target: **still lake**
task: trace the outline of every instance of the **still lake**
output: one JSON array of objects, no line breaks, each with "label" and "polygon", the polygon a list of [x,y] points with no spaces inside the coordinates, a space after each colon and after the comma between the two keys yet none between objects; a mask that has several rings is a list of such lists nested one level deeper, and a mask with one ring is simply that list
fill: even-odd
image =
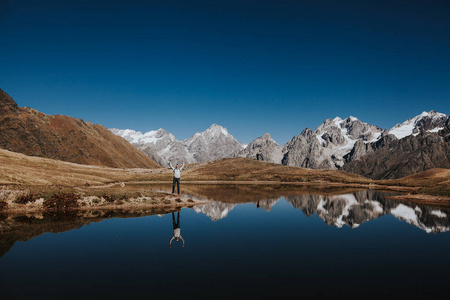
[{"label": "still lake", "polygon": [[[93,219],[85,215],[73,215],[69,218],[40,216],[2,217],[0,221],[3,228],[0,234],[0,294],[3,299],[53,299],[154,298],[222,299],[327,298],[426,298],[449,296],[450,288],[450,209],[395,201],[386,198],[386,193],[374,191],[353,191],[337,195],[296,193],[292,191],[267,192],[263,190],[199,186],[188,191],[188,197],[214,200],[210,204],[188,208],[175,212],[155,212],[99,216]],[[169,242],[176,227],[186,244],[182,247],[182,240]]]}]

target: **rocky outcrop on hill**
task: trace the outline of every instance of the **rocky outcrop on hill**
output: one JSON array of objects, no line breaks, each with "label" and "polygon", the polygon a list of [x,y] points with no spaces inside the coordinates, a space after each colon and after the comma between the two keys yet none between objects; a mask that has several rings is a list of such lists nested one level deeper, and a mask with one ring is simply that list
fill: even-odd
[{"label": "rocky outcrop on hill", "polygon": [[10,113],[14,114],[18,112],[19,110],[19,108],[15,101],[10,97],[7,93],[0,89],[0,114],[5,114]]},{"label": "rocky outcrop on hill", "polygon": [[122,138],[115,135],[101,125],[97,125],[67,116],[57,115],[47,115],[30,108],[19,108],[12,98],[0,89],[0,129],[2,133],[0,137],[0,147],[4,149],[30,155],[83,164],[106,166],[110,167],[145,168],[154,168],[159,166],[146,155],[138,150]]},{"label": "rocky outcrop on hill", "polygon": [[238,157],[250,158],[263,161],[275,163],[281,163],[283,155],[282,154],[282,147],[274,141],[271,137],[269,133],[267,133],[262,136],[256,139],[249,144],[248,144],[246,148],[234,155]]}]

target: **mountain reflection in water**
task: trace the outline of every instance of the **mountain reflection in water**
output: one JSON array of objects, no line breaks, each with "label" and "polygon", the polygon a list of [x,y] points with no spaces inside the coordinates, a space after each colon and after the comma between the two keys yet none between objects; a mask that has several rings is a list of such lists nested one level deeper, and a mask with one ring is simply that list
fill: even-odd
[{"label": "mountain reflection in water", "polygon": [[[449,230],[449,208],[420,205],[386,199],[391,194],[371,190],[359,191],[352,190],[330,191],[311,190],[290,186],[232,186],[226,185],[190,186],[182,184],[184,196],[211,200],[209,204],[191,208],[150,210],[74,211],[66,213],[43,213],[39,215],[0,214],[0,289],[5,299],[86,299],[173,298],[212,299],[294,299],[300,296],[315,299],[351,298],[355,299],[380,298],[386,299],[413,298],[442,298],[450,292],[446,278],[450,264],[450,234],[444,232]],[[137,188],[166,190],[166,187],[143,185]]]},{"label": "mountain reflection in water", "polygon": [[[342,195],[297,195],[260,200],[254,202],[257,208],[261,208],[268,211],[278,202],[284,200],[291,204],[294,208],[299,209],[308,217],[315,214],[327,224],[340,228],[344,225],[354,228],[359,227],[364,222],[379,218],[384,215],[392,215],[399,219],[417,227],[429,233],[437,233],[449,231],[450,226],[449,211],[441,208],[391,200],[385,198],[386,193],[370,190],[366,190]],[[202,213],[208,216],[212,221],[217,221],[226,217],[238,204],[234,203],[228,203],[217,201],[212,201],[212,203],[192,208],[198,213]]]}]

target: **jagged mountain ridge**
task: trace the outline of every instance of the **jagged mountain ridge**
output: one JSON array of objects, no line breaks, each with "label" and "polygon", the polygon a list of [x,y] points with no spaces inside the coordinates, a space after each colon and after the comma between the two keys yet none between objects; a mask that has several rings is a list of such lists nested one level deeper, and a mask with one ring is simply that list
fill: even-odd
[{"label": "jagged mountain ridge", "polygon": [[175,162],[196,163],[207,162],[223,158],[230,157],[244,148],[232,135],[228,133],[227,129],[217,124],[213,124],[203,132],[198,132],[186,140],[181,141],[177,140],[173,134],[167,132],[161,128],[157,130],[144,133],[128,129],[124,130],[112,128],[111,132],[124,138],[139,149],[151,157],[161,165],[166,165],[171,159]]},{"label": "jagged mountain ridge", "polygon": [[254,140],[249,144],[242,150],[234,155],[236,157],[252,158],[258,160],[275,163],[280,163],[283,157],[282,150],[283,148],[272,139],[269,133],[267,133],[262,136]]},{"label": "jagged mountain ridge", "polygon": [[433,111],[427,112],[423,112],[419,115],[407,120],[400,124],[395,125],[394,127],[389,130],[389,133],[393,135],[398,139],[401,139],[410,135],[418,135],[421,131],[436,132],[444,128],[449,116],[432,110]]},{"label": "jagged mountain ridge", "polygon": [[101,125],[97,125],[67,116],[57,115],[47,115],[31,108],[25,107],[21,108],[7,93],[0,89],[0,128],[1,132],[0,139],[0,148],[24,154],[83,164],[124,168],[157,168],[157,164],[122,138],[115,135]]},{"label": "jagged mountain ridge", "polygon": [[[240,144],[234,139],[226,139],[229,134],[224,128],[215,124],[202,133],[198,133],[184,141],[179,141],[171,134],[161,129],[143,134],[132,130],[125,130],[111,129],[113,133],[121,135],[160,164],[164,165],[170,159],[174,160],[183,159],[187,162],[206,162],[226,157],[242,157],[293,166],[317,169],[341,169],[347,164],[375,152],[396,140],[419,135],[420,132],[435,133],[444,127],[450,116],[430,110],[396,125],[388,130],[363,122],[355,117],[327,119],[313,131],[307,127],[300,135],[295,136],[283,146],[276,143],[268,133],[255,139],[248,145]],[[354,169],[346,169],[359,174],[366,175],[356,168]],[[392,174],[413,174],[406,172],[393,172]],[[433,164],[423,164],[424,169]],[[208,145],[216,145],[209,148]],[[410,168],[411,172],[416,168]],[[419,168],[418,171],[426,170]]]},{"label": "jagged mountain ridge", "polygon": [[344,165],[342,170],[362,175],[374,179],[395,179],[411,175],[426,170],[434,168],[450,168],[450,140],[447,135],[450,131],[450,120],[449,118],[447,126],[437,133],[423,130],[417,134],[413,134],[399,140],[393,140],[385,146],[376,151],[371,151],[370,153]]},{"label": "jagged mountain ridge", "polygon": [[365,123],[354,117],[351,116],[345,119],[337,117],[333,119],[328,119],[313,131],[307,127],[299,136],[294,136],[283,148],[283,155],[282,164],[317,169],[338,169],[344,165],[345,161],[344,157],[352,150],[355,144],[359,141],[366,143],[376,140],[381,135],[382,129],[376,126]]}]

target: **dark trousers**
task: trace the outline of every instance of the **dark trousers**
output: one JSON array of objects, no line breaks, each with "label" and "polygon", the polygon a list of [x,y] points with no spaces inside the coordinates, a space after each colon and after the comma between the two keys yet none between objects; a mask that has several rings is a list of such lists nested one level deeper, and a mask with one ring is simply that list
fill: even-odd
[{"label": "dark trousers", "polygon": [[172,213],[173,225],[173,230],[177,229],[175,228],[180,228],[180,212],[178,212],[177,219],[176,223],[175,221],[175,217],[174,213]]},{"label": "dark trousers", "polygon": [[174,176],[173,181],[172,193],[174,193],[175,187],[176,183],[177,185],[177,190],[179,195],[180,193],[180,178],[175,178]]}]

